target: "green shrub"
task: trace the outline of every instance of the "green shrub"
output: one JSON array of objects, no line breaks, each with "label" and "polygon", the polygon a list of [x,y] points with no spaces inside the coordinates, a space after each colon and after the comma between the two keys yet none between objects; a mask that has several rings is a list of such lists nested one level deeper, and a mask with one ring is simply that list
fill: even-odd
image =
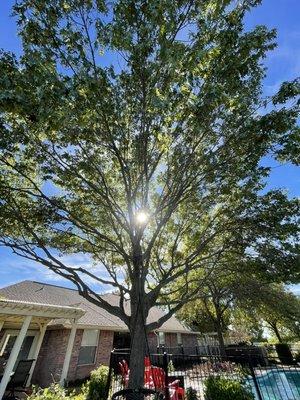
[{"label": "green shrub", "polygon": [[68,400],[86,400],[87,396],[87,386],[83,385],[79,393],[76,393],[75,390],[70,391],[70,390],[64,388],[57,383],[53,383],[48,387],[44,389],[37,387],[35,387],[31,395],[25,398],[28,400],[59,400],[63,399]]},{"label": "green shrub", "polygon": [[79,393],[81,394],[77,394],[71,397],[70,400],[86,400],[86,395],[83,393]]},{"label": "green shrub", "polygon": [[186,400],[198,400],[197,393],[197,391],[191,387],[188,387],[186,390]]},{"label": "green shrub", "polygon": [[58,384],[52,384],[47,388],[43,389],[39,388],[34,388],[33,393],[26,400],[106,400],[106,386],[109,372],[109,368],[104,366],[100,366],[99,368],[91,372],[90,380],[81,386],[80,392],[77,394],[75,390],[69,391],[65,389]]},{"label": "green shrub", "polygon": [[284,364],[293,364],[293,358],[289,345],[285,343],[278,343],[275,345],[279,360]]},{"label": "green shrub", "polygon": [[295,361],[298,363],[300,363],[300,351],[298,351],[295,356]]},{"label": "green shrub", "polygon": [[77,391],[73,391],[71,394],[70,400],[86,400],[87,398],[88,391],[89,381],[86,381],[85,383],[81,385],[79,393],[77,389]]},{"label": "green shrub", "polygon": [[90,400],[106,400],[106,389],[109,371],[109,368],[105,366],[101,366],[95,370],[91,372],[90,380],[87,383],[87,399]]},{"label": "green shrub", "polygon": [[70,399],[70,398],[65,389],[58,384],[57,384],[52,383],[49,387],[44,389],[38,388],[34,388],[33,392],[29,397],[28,395],[27,400],[53,400]]},{"label": "green shrub", "polygon": [[175,372],[175,368],[172,360],[170,360],[168,364],[168,372],[170,373]]},{"label": "green shrub", "polygon": [[207,379],[205,383],[206,389],[206,399],[209,400],[254,400],[254,396],[249,389],[243,386],[242,382],[235,380],[228,379],[221,377],[214,377],[212,376]]}]

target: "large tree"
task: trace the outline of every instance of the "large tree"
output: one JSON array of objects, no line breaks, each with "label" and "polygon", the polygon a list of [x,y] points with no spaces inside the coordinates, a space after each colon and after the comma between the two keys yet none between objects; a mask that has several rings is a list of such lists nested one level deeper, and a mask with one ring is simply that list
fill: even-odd
[{"label": "large tree", "polygon": [[[247,33],[242,26],[245,13],[258,4],[258,0],[231,1],[227,0],[121,0],[107,3],[103,0],[19,0],[14,8],[23,45],[23,53],[19,58],[3,51],[0,61],[0,147],[1,176],[0,181],[0,241],[21,256],[37,261],[75,284],[84,297],[122,319],[129,328],[132,338],[130,386],[143,386],[143,356],[145,352],[145,333],[158,327],[194,295],[189,283],[190,272],[211,264],[225,251],[232,232],[243,234],[243,223],[261,201],[257,192],[247,204],[249,187],[256,183],[258,191],[269,170],[259,165],[265,155],[299,162],[299,155],[295,149],[298,138],[296,124],[298,108],[295,99],[300,89],[297,81],[283,84],[277,95],[267,99],[262,97],[262,83],[265,73],[262,60],[274,46],[275,32],[260,25]],[[149,325],[145,319],[158,298],[164,299],[172,289],[172,282],[184,276],[181,299],[171,303],[167,315]],[[94,273],[94,269],[69,267],[59,254],[85,252],[106,269],[106,275]],[[91,279],[102,285],[110,285],[120,293],[119,305],[109,305],[89,283]],[[272,247],[295,259],[295,243],[288,234]],[[126,297],[130,298],[130,314],[125,306]],[[198,231],[192,242],[188,233]],[[277,199],[274,195],[272,206],[276,209]],[[289,205],[287,220],[292,219]],[[266,255],[270,249],[265,242]],[[243,207],[243,218],[238,218]]]},{"label": "large tree", "polygon": [[262,281],[259,276],[245,276],[246,271],[228,271],[225,267],[221,273],[215,272],[199,288],[199,293],[197,299],[184,305],[178,315],[191,328],[204,333],[217,333],[221,354],[226,354],[225,350],[224,335],[236,334],[240,333],[249,338],[261,338],[266,328],[273,333],[280,343],[285,338],[299,339],[300,331],[300,299],[281,284],[276,284]]},{"label": "large tree", "polygon": [[221,272],[220,274],[213,274],[205,280],[205,285],[199,285],[199,294],[197,299],[184,305],[178,314],[178,317],[184,321],[189,326],[199,332],[206,333],[216,333],[218,339],[221,355],[225,355],[225,348],[224,335],[228,330],[229,324],[230,326],[231,313],[233,306],[235,287],[238,281],[237,279],[232,280],[231,276],[225,275]]},{"label": "large tree", "polygon": [[242,302],[241,307],[244,313],[248,314],[250,321],[252,320],[254,325],[258,322],[270,330],[274,335],[278,342],[282,342],[287,339],[294,339],[299,340],[300,336],[300,299],[281,284],[272,284],[261,288],[263,289],[256,295],[249,296],[249,298]]},{"label": "large tree", "polygon": [[[283,276],[282,264],[289,261],[282,255],[283,259],[277,259],[277,263],[261,268],[262,259],[266,256],[253,251],[253,246],[243,254],[234,242],[234,247],[226,251],[218,260],[213,270],[206,274],[203,283],[203,270],[193,271],[193,280],[190,285],[193,290],[198,289],[198,295],[196,299],[184,305],[178,314],[179,318],[192,328],[200,332],[217,333],[221,354],[225,354],[224,335],[230,331],[237,332],[242,329],[244,335],[248,329],[248,337],[255,336],[262,336],[264,329],[267,328],[274,333],[278,341],[282,343],[282,336],[299,338],[300,328],[300,299],[286,288],[282,282]],[[292,273],[286,273],[285,278],[286,283],[290,283],[293,278]],[[278,234],[283,226],[274,227],[274,219],[272,224]],[[256,225],[255,235],[261,239]],[[271,262],[271,256],[266,259]],[[269,234],[272,228],[268,227]],[[181,283],[177,283],[179,289]],[[255,226],[257,221],[253,221]]]}]

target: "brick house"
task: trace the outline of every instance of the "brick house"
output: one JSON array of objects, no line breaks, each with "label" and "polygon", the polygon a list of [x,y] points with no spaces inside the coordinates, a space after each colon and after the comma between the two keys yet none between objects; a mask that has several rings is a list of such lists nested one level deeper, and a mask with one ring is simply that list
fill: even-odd
[{"label": "brick house", "polygon": [[[123,322],[103,309],[89,302],[78,294],[77,290],[31,281],[24,281],[19,283],[0,289],[0,360],[4,355],[7,361],[0,385],[0,399],[15,365],[21,359],[34,359],[28,383],[46,386],[55,381],[61,382],[78,380],[89,376],[90,372],[100,364],[108,365],[112,348],[129,348],[130,340],[128,330]],[[149,348],[154,353],[158,346],[175,347],[179,345],[186,347],[197,347],[197,335],[182,325],[175,317],[172,317],[155,332],[151,332],[148,337]],[[148,320],[153,321],[157,320],[163,315],[163,311],[158,308],[152,308],[149,313]],[[115,305],[118,301],[118,296],[114,294],[104,294],[105,300]]]}]

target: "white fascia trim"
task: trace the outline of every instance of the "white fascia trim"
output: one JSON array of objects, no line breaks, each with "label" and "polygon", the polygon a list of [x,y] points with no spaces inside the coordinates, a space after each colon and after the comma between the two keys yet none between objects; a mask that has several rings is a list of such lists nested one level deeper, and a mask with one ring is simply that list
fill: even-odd
[{"label": "white fascia trim", "polygon": [[[127,328],[112,326],[95,325],[83,324],[78,323],[76,326],[77,326],[77,329],[87,329],[104,330],[118,332],[129,332],[129,330]],[[64,328],[71,329],[71,324],[67,323],[65,323],[56,326],[61,326]],[[54,324],[52,325],[50,325],[54,328],[56,325]]]},{"label": "white fascia trim", "polygon": [[194,335],[198,335],[202,333],[199,332],[192,331],[180,330],[172,330],[168,329],[170,330],[164,329],[158,329],[154,331],[156,332],[173,333],[190,334]]}]

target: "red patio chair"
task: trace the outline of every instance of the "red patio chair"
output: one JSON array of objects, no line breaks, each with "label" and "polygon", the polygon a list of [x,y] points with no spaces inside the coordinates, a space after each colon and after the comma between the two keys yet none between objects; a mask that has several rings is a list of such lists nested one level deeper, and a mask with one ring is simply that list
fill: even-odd
[{"label": "red patio chair", "polygon": [[149,356],[146,356],[144,359],[144,363],[145,367],[151,367],[151,361]]},{"label": "red patio chair", "polygon": [[129,367],[127,362],[124,358],[122,361],[124,368],[124,369],[127,375],[129,372]]},{"label": "red patio chair", "polygon": [[117,364],[119,364],[119,366],[122,379],[122,384],[125,386],[123,387],[127,387],[129,378],[129,370],[127,362],[124,360],[123,360]]},{"label": "red patio chair", "polygon": [[184,400],[185,396],[185,393],[184,388],[180,387],[178,387],[177,390],[178,399],[180,400]]},{"label": "red patio chair", "polygon": [[[154,387],[158,390],[163,391],[165,390],[165,373],[163,369],[161,368],[154,367],[152,368],[151,368],[153,379],[153,383]],[[184,389],[179,386],[180,380],[176,380],[168,384],[168,387],[170,396],[170,400],[183,400],[185,394]]]},{"label": "red patio chair", "polygon": [[[145,357],[145,364],[150,364],[150,365],[145,366],[144,377],[144,384],[146,388],[158,390],[160,392],[165,392],[165,373],[163,369],[155,366],[152,366],[149,358],[147,361]],[[170,396],[170,400],[183,400],[185,394],[184,389],[179,386],[180,380],[176,380],[168,384],[169,394]],[[122,377],[122,382],[125,388],[127,387],[129,379],[129,375],[130,371],[126,360],[122,360],[119,364],[120,370]]]},{"label": "red patio chair", "polygon": [[163,390],[165,386],[165,374],[163,369],[162,368],[154,367],[151,370],[153,378],[153,382],[155,387],[160,390]]},{"label": "red patio chair", "polygon": [[144,386],[147,388],[154,388],[154,384],[153,380],[152,369],[151,367],[145,367],[144,376]]}]

